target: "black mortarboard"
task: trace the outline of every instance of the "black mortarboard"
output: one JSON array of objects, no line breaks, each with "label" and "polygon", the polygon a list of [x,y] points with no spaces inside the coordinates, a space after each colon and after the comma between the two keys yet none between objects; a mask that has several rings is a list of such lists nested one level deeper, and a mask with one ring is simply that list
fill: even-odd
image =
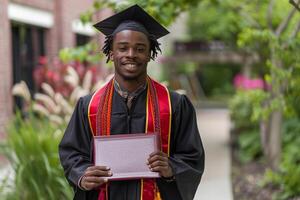
[{"label": "black mortarboard", "polygon": [[148,33],[153,36],[157,39],[168,34],[170,32],[166,29],[151,16],[139,6],[138,5],[134,5],[116,14],[101,21],[94,25],[94,27],[100,31],[105,35],[108,36],[116,33],[117,32],[124,30],[134,30],[142,32],[146,34]]}]

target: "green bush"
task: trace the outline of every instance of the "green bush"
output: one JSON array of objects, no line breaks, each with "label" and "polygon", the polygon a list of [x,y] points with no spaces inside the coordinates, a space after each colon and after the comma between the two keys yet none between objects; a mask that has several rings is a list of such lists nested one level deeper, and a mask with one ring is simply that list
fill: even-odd
[{"label": "green bush", "polygon": [[58,144],[62,136],[62,132],[51,124],[48,120],[39,118],[30,113],[24,120],[18,113],[7,131],[7,140],[1,144],[1,152],[9,159],[15,174],[12,187],[5,189],[7,182],[2,183],[2,199],[22,199],[26,200],[39,199],[37,200],[48,199],[54,200],[61,199],[71,199],[73,195],[72,191],[65,178],[59,161],[58,152]]},{"label": "green bush", "polygon": [[235,129],[244,128],[250,128],[256,125],[252,122],[248,119],[251,119],[252,113],[252,105],[249,98],[247,94],[243,92],[238,92],[231,100],[229,103],[230,116],[233,123],[234,123],[234,127]]},{"label": "green bush", "polygon": [[258,127],[258,122],[261,117],[260,114],[262,109],[262,104],[267,97],[267,94],[263,91],[258,89],[256,90],[238,91],[234,97],[230,100],[229,105],[230,115],[231,119],[234,124],[234,128],[237,129],[245,129],[250,130]]},{"label": "green bush", "polygon": [[254,129],[252,130],[243,132],[239,135],[238,140],[238,149],[239,147],[238,155],[239,159],[242,163],[246,163],[250,161],[254,160],[262,156],[262,150],[260,140],[259,130]]},{"label": "green bush", "polygon": [[229,104],[230,116],[233,123],[232,137],[234,141],[232,142],[237,143],[238,150],[237,153],[239,161],[246,163],[254,160],[259,158],[263,155],[262,150],[260,138],[259,127],[259,119],[263,117],[260,114],[262,109],[262,102],[267,98],[267,94],[262,90],[242,90],[238,91],[234,97],[230,100]]},{"label": "green bush", "polygon": [[279,171],[268,170],[265,175],[265,183],[270,183],[275,185],[279,187],[281,192],[275,196],[276,198],[281,200],[290,199],[294,197],[300,197],[300,139],[299,135],[300,131],[300,119],[294,118],[295,119],[290,119],[284,122],[282,134],[283,134],[283,144],[282,159],[280,165]]},{"label": "green bush", "polygon": [[240,67],[239,65],[229,64],[207,64],[203,66],[202,65],[200,71],[199,69],[200,80],[202,84],[202,86],[206,95],[211,96],[231,95],[234,94],[234,90],[233,81],[235,75],[240,71]]}]

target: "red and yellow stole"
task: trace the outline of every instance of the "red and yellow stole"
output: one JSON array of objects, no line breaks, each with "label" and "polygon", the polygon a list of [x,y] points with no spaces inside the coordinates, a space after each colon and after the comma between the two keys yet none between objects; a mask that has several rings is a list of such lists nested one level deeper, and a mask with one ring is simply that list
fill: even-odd
[{"label": "red and yellow stole", "polygon": [[[161,137],[161,150],[169,155],[170,153],[171,118],[172,114],[169,90],[164,86],[153,80],[148,77],[147,80],[148,85],[147,89],[145,133],[148,134],[155,132],[159,133]],[[114,90],[114,79],[113,79],[103,87],[94,93],[89,104],[88,113],[89,123],[91,131],[93,134],[93,136],[106,136],[110,135],[111,124],[111,120],[112,102]],[[156,183],[155,179],[141,179],[141,196],[140,200],[161,200],[160,194]],[[100,190],[98,200],[108,200],[108,184],[105,184]]]}]

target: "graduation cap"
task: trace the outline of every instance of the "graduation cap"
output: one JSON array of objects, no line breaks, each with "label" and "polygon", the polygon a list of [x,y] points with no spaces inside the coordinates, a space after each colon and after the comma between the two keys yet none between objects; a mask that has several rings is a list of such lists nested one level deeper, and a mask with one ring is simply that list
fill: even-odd
[{"label": "graduation cap", "polygon": [[147,35],[151,35],[155,37],[157,39],[166,35],[170,32],[166,29],[151,16],[144,10],[139,6],[136,4],[122,11],[95,24],[94,27],[101,32],[106,36],[113,35],[123,30],[132,30],[142,32]]}]

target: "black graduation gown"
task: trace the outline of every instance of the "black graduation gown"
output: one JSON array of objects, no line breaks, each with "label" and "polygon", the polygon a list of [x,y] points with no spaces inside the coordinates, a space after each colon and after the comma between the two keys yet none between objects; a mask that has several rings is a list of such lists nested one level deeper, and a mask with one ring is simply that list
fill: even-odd
[{"label": "black graduation gown", "polygon": [[[170,95],[172,107],[172,118],[170,148],[170,160],[171,166],[175,175],[175,181],[171,182],[161,179],[157,179],[157,183],[163,200],[192,200],[199,184],[204,168],[204,152],[197,126],[195,111],[191,103],[186,96],[171,91]],[[64,169],[66,178],[73,187],[75,194],[74,199],[83,200],[87,199],[92,200],[97,200],[98,192],[94,190],[90,191],[83,191],[77,185],[79,179],[82,175],[86,168],[92,165],[93,161],[92,154],[93,156],[92,134],[90,130],[88,119],[88,105],[92,95],[88,95],[79,99],[73,114],[59,146],[59,152],[61,163]],[[124,99],[114,90],[111,123],[111,134],[130,133],[142,133],[145,129],[145,111],[146,89],[133,100],[132,108],[128,111]],[[109,200],[139,200],[140,196],[140,180],[131,180],[129,181],[116,181],[110,182],[109,191]]]}]

